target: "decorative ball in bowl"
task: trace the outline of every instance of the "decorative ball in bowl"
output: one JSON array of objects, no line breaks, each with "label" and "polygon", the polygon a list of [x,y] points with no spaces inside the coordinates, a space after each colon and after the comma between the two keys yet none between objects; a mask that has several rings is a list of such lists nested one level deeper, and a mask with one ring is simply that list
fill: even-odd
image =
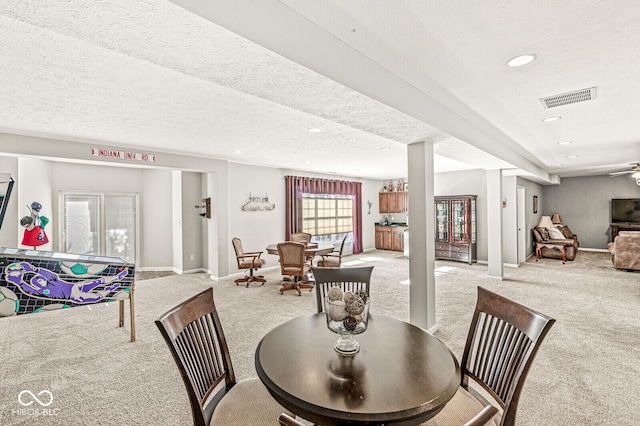
[{"label": "decorative ball in bowl", "polygon": [[359,351],[359,345],[353,337],[353,335],[363,333],[367,328],[370,298],[367,293],[363,291],[351,292],[347,291],[345,292],[339,287],[331,287],[325,297],[324,303],[327,322],[327,326],[331,331],[340,335],[340,338],[334,343],[334,349],[339,353],[343,355],[353,355]]}]

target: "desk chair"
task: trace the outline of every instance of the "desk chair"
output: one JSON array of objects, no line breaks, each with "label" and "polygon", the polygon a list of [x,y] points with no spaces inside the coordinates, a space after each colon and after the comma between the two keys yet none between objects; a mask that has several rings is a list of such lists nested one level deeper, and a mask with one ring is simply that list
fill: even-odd
[{"label": "desk chair", "polygon": [[[300,233],[295,233],[291,234],[290,242],[291,241],[300,242],[304,244],[306,246],[311,243],[312,234],[303,232],[298,232]],[[309,256],[311,257],[305,257],[305,260],[309,262],[309,266],[312,266],[313,256]]]},{"label": "desk chair", "polygon": [[316,292],[317,312],[320,313],[324,312],[324,299],[330,287],[338,286],[344,291],[356,292],[362,290],[369,296],[370,280],[373,268],[373,266],[367,266],[365,267],[333,268],[314,267],[312,269],[315,281]]},{"label": "desk chair", "polygon": [[343,239],[339,250],[335,250],[327,255],[321,255],[322,259],[317,262],[317,266],[322,267],[341,267],[341,260],[343,253],[344,247],[347,237],[346,235]]},{"label": "desk chair", "polygon": [[482,417],[484,410],[488,411],[491,404],[477,391],[469,386],[469,378],[483,388],[504,411],[496,419],[500,426],[514,426],[516,422],[516,413],[521,392],[532,362],[542,342],[555,320],[549,317],[483,288],[478,286],[478,297],[460,367],[461,371],[461,383],[456,394],[435,417],[422,424],[427,426],[460,425],[472,418]]},{"label": "desk chair", "polygon": [[235,282],[237,285],[241,282],[246,282],[246,287],[249,287],[249,284],[253,282],[261,282],[263,286],[266,281],[262,275],[253,275],[253,271],[263,267],[266,262],[265,260],[260,258],[262,252],[244,252],[242,246],[241,240],[238,238],[233,238],[232,242],[236,255],[238,270],[249,270],[249,276],[236,279]]},{"label": "desk chair", "polygon": [[305,279],[311,268],[305,261],[305,245],[300,242],[294,242],[290,241],[277,244],[282,275],[292,277],[292,279],[283,283],[279,291],[281,295],[288,290],[297,290],[299,297],[301,294],[301,288],[306,288],[312,290],[314,287],[312,280]]},{"label": "desk chair", "polygon": [[214,302],[212,288],[208,288],[168,311],[155,322],[170,350],[179,370],[188,394],[195,426],[223,425],[234,426],[278,424],[278,417],[287,411],[273,399],[266,388],[258,378],[236,381],[228,347]]},{"label": "desk chair", "polygon": [[307,243],[307,244],[311,242],[312,234],[308,233],[301,232],[297,233],[292,233],[290,237],[290,241],[298,242]]}]

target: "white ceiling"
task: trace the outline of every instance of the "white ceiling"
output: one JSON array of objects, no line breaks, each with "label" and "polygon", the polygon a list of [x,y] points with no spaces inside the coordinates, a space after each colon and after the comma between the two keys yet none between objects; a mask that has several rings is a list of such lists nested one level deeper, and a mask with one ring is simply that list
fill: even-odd
[{"label": "white ceiling", "polygon": [[[423,140],[435,142],[436,171],[503,168],[541,182],[553,181],[553,176],[582,176],[629,169],[627,163],[640,161],[640,86],[637,82],[640,65],[640,3],[634,0],[602,1],[591,0],[485,1],[452,1],[229,0],[225,1],[173,0],[0,0],[0,131],[215,158],[252,164],[377,179],[399,178],[407,176],[406,144]],[[597,86],[596,100],[544,110],[539,98]],[[515,70],[504,64],[510,58],[521,53],[536,53],[537,61]],[[562,115],[562,120],[544,124],[541,119],[550,115]],[[321,128],[320,133],[309,133],[308,128]]]}]

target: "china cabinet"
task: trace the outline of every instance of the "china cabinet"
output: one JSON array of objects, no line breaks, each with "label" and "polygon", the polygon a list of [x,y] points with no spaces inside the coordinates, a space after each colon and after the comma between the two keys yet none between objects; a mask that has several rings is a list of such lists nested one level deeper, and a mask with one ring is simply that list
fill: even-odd
[{"label": "china cabinet", "polygon": [[476,195],[462,195],[458,196],[440,196],[434,197],[435,205],[435,258],[465,262],[471,264],[477,261],[476,248]]}]

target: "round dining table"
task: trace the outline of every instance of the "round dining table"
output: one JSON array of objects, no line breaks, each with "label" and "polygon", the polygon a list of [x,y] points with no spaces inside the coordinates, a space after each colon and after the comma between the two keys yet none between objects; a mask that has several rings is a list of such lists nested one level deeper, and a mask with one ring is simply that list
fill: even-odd
[{"label": "round dining table", "polygon": [[[305,255],[307,258],[311,258],[315,256],[319,256],[327,254],[332,252],[336,247],[331,243],[325,243],[321,242],[319,243],[309,243],[305,248]],[[278,255],[277,244],[269,244],[266,249],[267,253],[274,255]]]},{"label": "round dining table", "polygon": [[325,314],[321,313],[293,319],[269,331],[260,342],[255,353],[255,364],[258,376],[275,399],[284,407],[302,418],[321,425],[382,424],[418,425],[438,413],[456,392],[460,383],[460,369],[457,359],[441,341],[418,327],[406,322],[383,316],[370,315],[367,330],[355,336],[360,345],[360,351],[353,356],[342,356],[335,351],[333,345],[339,336],[328,329]]}]

